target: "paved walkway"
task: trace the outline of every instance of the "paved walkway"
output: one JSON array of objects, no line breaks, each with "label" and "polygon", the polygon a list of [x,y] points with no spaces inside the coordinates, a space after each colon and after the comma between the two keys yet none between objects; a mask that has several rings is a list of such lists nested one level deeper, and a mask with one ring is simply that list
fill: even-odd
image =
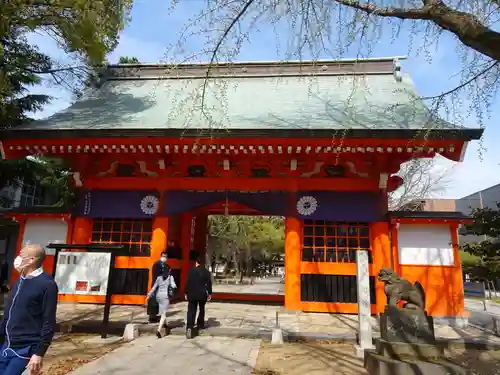
[{"label": "paved walkway", "polygon": [[87,364],[70,373],[70,375],[129,375],[158,374],[181,375],[226,374],[247,375],[251,374],[256,362],[260,345],[260,340],[249,340],[221,337],[198,337],[192,340],[173,336],[159,340],[152,336],[143,336],[124,346],[93,362]]},{"label": "paved walkway", "polygon": [[254,279],[254,284],[250,285],[246,284],[227,284],[221,283],[213,285],[213,293],[224,293],[247,294],[279,295],[284,295],[284,283],[281,282],[279,277],[268,277],[270,278],[258,279]]},{"label": "paved walkway", "polygon": [[[271,331],[275,325],[277,311],[279,315],[279,323],[284,332],[306,337],[314,335],[327,339],[342,338],[355,338],[357,331],[357,315],[314,313],[307,313],[295,311],[288,311],[278,306],[253,305],[238,303],[226,303],[212,302],[207,305],[206,317],[211,335],[229,331],[246,336],[257,336],[261,333]],[[58,323],[67,324],[98,322],[102,321],[103,306],[86,304],[60,304],[58,310]],[[435,329],[437,337],[445,339],[483,338],[500,343],[500,339],[477,327],[470,327],[466,329],[453,328],[448,326],[436,325]],[[145,308],[140,306],[112,306],[110,318],[111,322],[124,324],[133,322],[147,328],[147,319]],[[187,303],[183,302],[172,305],[168,317],[169,327],[182,327],[185,322]],[[376,333],[379,329],[377,320],[374,318],[371,323]]]},{"label": "paved walkway", "polygon": [[[484,311],[484,305],[482,300],[466,299],[465,303],[465,307],[467,311],[471,312],[471,316],[469,319],[469,324],[476,326],[484,328],[482,329],[492,330],[494,329],[493,320],[489,314]],[[491,301],[487,301],[487,308],[489,313],[494,314],[500,317],[500,304]]]}]

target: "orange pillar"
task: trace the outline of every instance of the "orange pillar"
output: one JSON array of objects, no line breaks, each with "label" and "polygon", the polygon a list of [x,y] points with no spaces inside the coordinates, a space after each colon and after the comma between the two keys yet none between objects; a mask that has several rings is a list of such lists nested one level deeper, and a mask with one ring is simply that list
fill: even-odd
[{"label": "orange pillar", "polygon": [[398,234],[398,230],[396,225],[395,224],[391,224],[390,228],[390,232],[391,254],[392,259],[391,266],[392,268],[399,276],[401,271],[400,269],[399,260],[399,255]]},{"label": "orange pillar", "polygon": [[73,227],[72,244],[89,244],[91,241],[92,231],[92,227],[93,223],[91,219],[86,217],[78,217],[74,220]]},{"label": "orange pillar", "polygon": [[150,254],[149,261],[150,259],[149,272],[149,281],[148,285],[152,285],[152,267],[155,261],[159,260],[162,252],[166,250],[167,246],[168,239],[169,223],[169,218],[164,216],[157,216],[153,221],[153,228],[150,249]]},{"label": "orange pillar", "polygon": [[181,216],[181,237],[180,241],[181,241],[182,254],[180,284],[180,290],[183,291],[185,287],[189,270],[190,270],[190,261],[191,239],[192,239],[191,235],[192,227],[193,215],[189,213],[186,213]]},{"label": "orange pillar", "polygon": [[[391,246],[389,238],[389,224],[386,222],[377,222],[371,224],[370,228],[372,256],[373,260],[373,271],[376,278],[380,269],[384,267],[391,267]],[[383,313],[386,303],[386,297],[384,291],[384,284],[376,280],[375,286],[376,290],[376,309],[377,313]]]},{"label": "orange pillar", "polygon": [[451,292],[452,296],[451,301],[451,305],[449,309],[449,314],[452,316],[464,316],[465,312],[464,299],[464,288],[462,268],[461,264],[459,251],[459,247],[458,224],[455,223],[450,226],[450,231],[451,243],[453,247],[454,263],[451,287]]},{"label": "orange pillar", "polygon": [[287,217],[285,224],[285,308],[292,310],[301,310],[301,290],[300,275],[301,253],[301,237],[302,225],[301,220],[293,217]]}]

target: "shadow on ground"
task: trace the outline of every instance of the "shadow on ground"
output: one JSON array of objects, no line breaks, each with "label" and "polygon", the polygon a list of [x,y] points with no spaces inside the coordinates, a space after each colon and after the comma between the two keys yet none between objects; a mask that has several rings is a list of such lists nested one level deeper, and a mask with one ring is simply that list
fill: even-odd
[{"label": "shadow on ground", "polygon": [[[297,375],[306,373],[310,375],[368,375],[363,365],[363,361],[355,356],[354,346],[346,343],[324,342],[311,343],[307,342],[288,343],[282,346],[274,346],[265,341],[261,347],[253,375]],[[465,346],[461,348],[449,348],[445,350],[444,362],[450,363],[469,370],[471,375],[500,375],[500,350],[481,350],[475,349],[470,346]],[[423,375],[416,371],[413,375]]]}]

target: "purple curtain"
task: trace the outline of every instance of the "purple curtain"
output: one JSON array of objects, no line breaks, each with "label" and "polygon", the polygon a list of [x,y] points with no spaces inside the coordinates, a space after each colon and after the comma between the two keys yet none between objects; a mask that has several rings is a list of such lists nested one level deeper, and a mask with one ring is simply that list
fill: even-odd
[{"label": "purple curtain", "polygon": [[323,220],[347,222],[372,222],[384,220],[384,216],[387,212],[382,212],[379,199],[380,199],[379,193],[355,192],[299,191],[296,196],[294,211],[299,218],[306,220]]},{"label": "purple curtain", "polygon": [[94,218],[135,219],[141,219],[152,218],[157,214],[159,206],[159,192],[155,191],[135,191],[97,190],[92,191],[84,191],[81,195],[79,200],[75,208],[75,214],[78,216],[88,216]]},{"label": "purple curtain", "polygon": [[254,209],[266,215],[281,216],[295,216],[302,219],[315,220],[323,220],[353,222],[371,222],[383,220],[385,212],[381,212],[379,201],[379,195],[375,193],[360,193],[316,191],[291,193],[283,192],[263,192],[247,193],[231,191],[227,192],[179,191],[168,191],[166,195],[165,204],[160,211],[164,215],[168,216],[181,214],[211,204],[227,200],[234,201]]},{"label": "purple curtain", "polygon": [[167,216],[176,215],[212,204],[219,202],[232,201],[245,205],[267,215],[283,216],[287,216],[288,198],[288,194],[284,192],[261,192],[257,193],[229,191],[227,193],[223,191],[212,192],[174,191],[168,191],[166,194],[165,203],[161,210],[162,214]]},{"label": "purple curtain", "polygon": [[253,192],[219,191],[215,192],[195,191],[171,191],[165,192],[163,207],[159,207],[159,191],[120,191],[98,190],[83,192],[75,208],[75,215],[97,218],[134,219],[152,218],[156,215],[169,216],[177,215],[225,200],[234,201],[254,209],[265,215],[278,216],[293,216],[306,220],[323,220],[347,222],[371,222],[384,220],[385,213],[381,209],[378,193],[354,192],[302,191],[296,193],[280,192]]}]

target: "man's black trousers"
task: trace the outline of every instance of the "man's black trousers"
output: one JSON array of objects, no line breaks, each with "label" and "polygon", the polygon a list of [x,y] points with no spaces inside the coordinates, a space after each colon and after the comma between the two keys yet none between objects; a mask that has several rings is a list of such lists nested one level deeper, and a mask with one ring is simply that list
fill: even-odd
[{"label": "man's black trousers", "polygon": [[[195,324],[195,320],[196,320],[198,328],[204,327],[205,315],[205,307],[207,300],[188,300],[187,318],[187,322],[186,329],[193,329]],[[198,319],[196,319],[196,314],[199,307]]]}]

